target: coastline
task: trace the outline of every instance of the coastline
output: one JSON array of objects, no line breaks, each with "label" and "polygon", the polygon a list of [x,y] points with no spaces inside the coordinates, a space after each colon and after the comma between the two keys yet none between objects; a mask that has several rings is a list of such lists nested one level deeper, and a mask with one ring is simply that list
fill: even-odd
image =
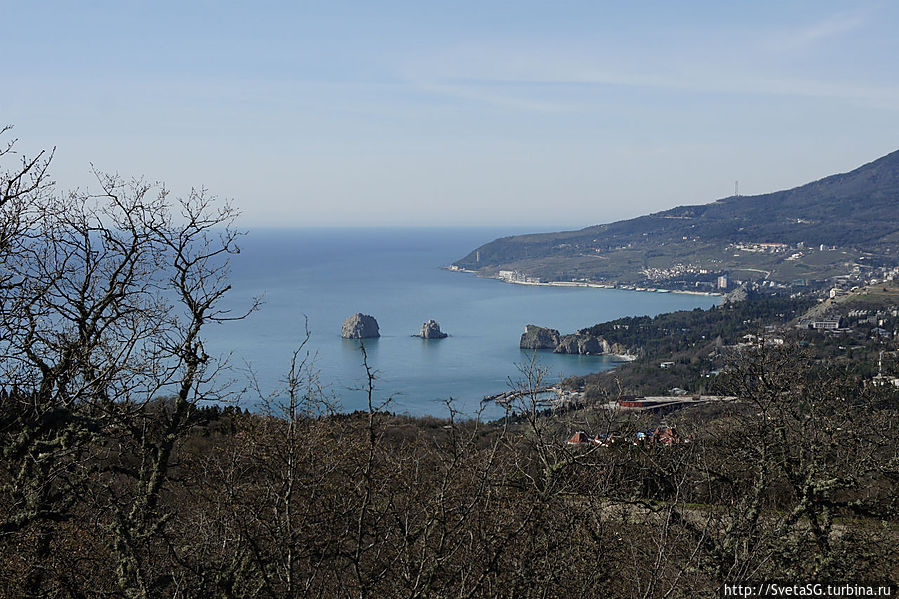
[{"label": "coastline", "polygon": [[474,274],[479,277],[492,279],[511,284],[533,286],[576,287],[611,289],[660,293],[669,293],[715,297],[722,297],[724,294],[718,292],[671,289],[656,287],[641,287],[634,285],[629,285],[576,281],[550,281],[542,282],[510,280],[496,276],[485,276],[474,270],[466,269],[450,265],[442,268],[449,271]]}]

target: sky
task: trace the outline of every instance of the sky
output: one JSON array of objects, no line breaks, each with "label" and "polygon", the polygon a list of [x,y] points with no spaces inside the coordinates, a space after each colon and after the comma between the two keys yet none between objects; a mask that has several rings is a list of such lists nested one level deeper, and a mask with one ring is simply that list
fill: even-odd
[{"label": "sky", "polygon": [[96,188],[90,168],[164,182],[177,195],[202,186],[241,209],[244,226],[481,225],[521,226],[523,231],[579,227],[626,218],[679,205],[705,203],[733,194],[736,180],[743,195],[766,193],[849,170],[899,148],[899,3],[893,1],[729,2],[476,1],[176,2],[113,1],[27,2],[0,0],[2,68],[0,123],[12,124],[21,152],[56,147],[53,175],[61,188]]}]

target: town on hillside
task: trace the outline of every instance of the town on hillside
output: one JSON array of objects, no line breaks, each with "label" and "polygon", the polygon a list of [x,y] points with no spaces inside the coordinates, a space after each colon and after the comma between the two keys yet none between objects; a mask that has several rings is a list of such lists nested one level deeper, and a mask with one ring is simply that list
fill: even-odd
[{"label": "town on hillside", "polygon": [[[803,293],[776,291],[757,285],[729,295],[721,305],[705,310],[682,311],[651,317],[628,317],[602,323],[581,331],[628,348],[636,358],[609,371],[567,379],[540,397],[540,407],[555,415],[605,414],[604,419],[640,413],[658,426],[670,415],[686,409],[696,411],[725,410],[742,399],[731,391],[731,374],[743,360],[763,354],[801,355],[810,370],[827,370],[858,379],[866,387],[899,394],[899,280],[888,279],[859,286],[844,286]],[[559,431],[571,441],[575,431]]]}]

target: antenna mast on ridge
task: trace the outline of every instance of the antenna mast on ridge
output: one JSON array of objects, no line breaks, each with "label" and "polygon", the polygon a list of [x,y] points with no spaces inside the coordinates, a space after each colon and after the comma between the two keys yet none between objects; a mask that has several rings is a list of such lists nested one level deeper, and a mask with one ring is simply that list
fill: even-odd
[{"label": "antenna mast on ridge", "polygon": [[735,190],[734,195],[735,197],[739,197],[739,180],[735,181]]}]

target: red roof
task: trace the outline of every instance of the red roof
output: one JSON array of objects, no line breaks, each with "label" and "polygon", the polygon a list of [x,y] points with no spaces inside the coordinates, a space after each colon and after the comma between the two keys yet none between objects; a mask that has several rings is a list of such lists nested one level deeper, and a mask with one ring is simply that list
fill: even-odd
[{"label": "red roof", "polygon": [[584,431],[579,431],[574,434],[567,442],[569,444],[574,444],[587,443],[589,440],[589,438]]}]

